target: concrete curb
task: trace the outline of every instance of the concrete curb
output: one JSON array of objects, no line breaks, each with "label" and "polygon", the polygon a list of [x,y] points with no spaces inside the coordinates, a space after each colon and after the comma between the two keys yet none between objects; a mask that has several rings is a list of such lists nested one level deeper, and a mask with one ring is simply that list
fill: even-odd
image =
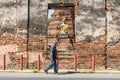
[{"label": "concrete curb", "polygon": [[96,71],[93,73],[101,73],[112,74],[120,74],[120,71],[111,71],[113,70],[108,71],[104,71],[100,70],[102,71]]},{"label": "concrete curb", "polygon": [[[110,70],[94,70],[96,71],[88,70],[76,70],[78,71],[70,70],[66,70],[62,69],[57,72],[62,73],[76,73],[81,74],[88,73],[95,74],[93,73],[98,74],[98,73],[101,74],[99,73],[104,74],[120,74],[120,71]],[[9,73],[44,73],[44,70],[43,69],[39,71],[37,70],[0,70],[0,73],[4,73],[2,72],[6,73],[4,72]],[[48,71],[50,72],[50,73],[54,71],[52,69]]]}]

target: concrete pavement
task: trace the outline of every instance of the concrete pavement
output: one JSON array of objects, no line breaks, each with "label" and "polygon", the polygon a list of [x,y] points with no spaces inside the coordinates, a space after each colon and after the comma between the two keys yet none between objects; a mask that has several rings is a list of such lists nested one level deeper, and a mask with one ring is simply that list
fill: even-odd
[{"label": "concrete pavement", "polygon": [[4,71],[0,70],[0,80],[9,80],[7,79],[12,80],[120,80],[120,71],[113,71],[115,72],[108,70],[110,71],[104,71],[106,70],[102,71],[95,71],[94,73],[89,70],[83,70],[75,72],[72,70],[59,70],[59,74],[53,74],[53,70],[51,70],[47,73],[49,74],[45,74],[43,70],[38,71],[36,70],[21,70],[23,71],[19,70],[13,70],[15,71],[11,70],[6,70]]},{"label": "concrete pavement", "polygon": [[82,74],[84,73],[63,73],[55,74],[51,73],[47,74],[43,73],[9,73],[3,72],[5,73],[0,73],[0,78],[9,78],[7,77],[12,78],[108,78],[119,79],[120,80],[120,75],[118,74],[94,74],[88,73],[90,74],[86,73]]}]

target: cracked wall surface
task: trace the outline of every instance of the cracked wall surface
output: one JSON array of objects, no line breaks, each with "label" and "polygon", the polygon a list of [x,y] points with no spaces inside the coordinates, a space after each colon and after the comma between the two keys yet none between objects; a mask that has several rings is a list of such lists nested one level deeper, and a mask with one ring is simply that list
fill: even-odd
[{"label": "cracked wall surface", "polygon": [[[120,62],[120,58],[119,60],[120,54],[120,46],[120,27],[119,29],[120,23],[120,0],[77,0],[77,3],[79,8],[75,16],[75,30],[76,46],[76,50],[78,57],[78,67],[81,68],[91,68],[91,64],[90,59],[91,61],[91,56],[94,55],[96,56],[96,66],[102,68],[105,66],[107,66],[111,68],[119,68]],[[0,45],[1,49],[2,49],[7,46],[12,45],[13,48],[16,47],[18,51],[14,50],[10,52],[12,52],[22,53],[26,52],[27,46],[28,46],[30,52],[38,52],[44,48],[44,41],[45,37],[41,37],[46,35],[47,23],[47,15],[48,3],[57,3],[60,1],[56,0],[30,0],[30,13],[29,17],[30,21],[29,28],[29,32],[28,34],[28,0],[0,0]],[[27,44],[27,39],[28,35],[29,33],[29,44]],[[6,51],[2,51],[6,54],[11,51],[7,50]],[[72,3],[72,0],[68,0],[71,1]],[[40,45],[41,43],[42,47]],[[0,54],[4,54],[2,53],[0,53]]]}]

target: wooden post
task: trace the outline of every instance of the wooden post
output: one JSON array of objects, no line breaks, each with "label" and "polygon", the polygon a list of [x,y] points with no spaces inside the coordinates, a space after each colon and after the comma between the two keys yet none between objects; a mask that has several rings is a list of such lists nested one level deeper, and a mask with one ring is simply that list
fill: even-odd
[{"label": "wooden post", "polygon": [[40,70],[40,55],[38,55],[38,59],[37,66],[38,70]]},{"label": "wooden post", "polygon": [[75,54],[74,59],[74,71],[77,71],[77,56]]},{"label": "wooden post", "polygon": [[95,71],[95,56],[93,54],[92,59],[92,71]]},{"label": "wooden post", "polygon": [[23,55],[20,55],[20,70],[23,70]]},{"label": "wooden post", "polygon": [[6,68],[6,55],[4,53],[3,58],[3,70],[7,69]]}]

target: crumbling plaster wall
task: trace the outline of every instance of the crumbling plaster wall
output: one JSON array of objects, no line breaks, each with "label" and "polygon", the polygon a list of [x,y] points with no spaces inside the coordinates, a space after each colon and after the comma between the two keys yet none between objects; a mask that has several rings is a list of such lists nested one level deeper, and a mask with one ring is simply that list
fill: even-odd
[{"label": "crumbling plaster wall", "polygon": [[107,42],[108,43],[111,45],[115,44],[118,40],[119,42],[120,36],[120,27],[119,29],[120,25],[120,10],[119,12],[120,6],[120,1],[118,0],[108,0],[109,9],[110,10],[106,12],[107,16],[107,36],[108,34],[107,39],[108,39]]},{"label": "crumbling plaster wall", "polygon": [[120,1],[118,0],[108,0],[108,5],[107,3],[108,9],[108,11],[106,13],[107,17],[106,15],[107,21],[107,46],[108,44],[107,49],[107,57],[108,55],[107,60],[107,66],[111,67],[112,68],[117,68],[115,67],[120,68],[120,57],[119,59],[120,55],[120,27],[119,29],[120,25],[120,9],[119,11],[120,7]]},{"label": "crumbling plaster wall", "polygon": [[77,39],[83,41],[81,40],[86,40],[87,38],[87,37],[91,40],[98,38],[96,37],[100,37],[100,36],[105,34],[105,11],[104,9],[105,5],[105,1],[103,0],[80,0],[79,2],[79,6],[80,8],[78,14],[78,16],[77,14],[75,18],[76,28],[76,33]]},{"label": "crumbling plaster wall", "polygon": [[[119,13],[120,1],[118,0],[106,0],[106,3],[105,0],[78,0],[79,2],[79,9],[78,16],[77,14],[75,18],[76,28],[76,42],[80,44],[77,45],[77,52],[79,60],[78,66],[81,67],[90,67],[91,69],[91,64],[90,62],[91,58],[90,56],[95,55],[96,57],[96,67],[103,67],[104,69],[104,65],[108,67],[112,67],[113,68],[118,67],[119,69],[119,60],[120,62],[119,55],[120,55],[119,51],[120,47],[119,46],[120,32],[119,28],[120,24],[119,25],[120,21]],[[88,65],[85,64],[89,63],[88,64]],[[88,54],[89,56],[87,56]]]},{"label": "crumbling plaster wall", "polygon": [[[80,9],[79,8],[78,16],[77,14],[75,18],[76,28],[76,35],[78,40],[85,40],[87,37],[87,35],[91,36],[91,38],[96,39],[102,35],[105,35],[105,30],[107,30],[107,41],[108,45],[112,45],[109,43],[114,43],[118,41],[119,39],[119,27],[120,23],[119,25],[120,20],[119,15],[120,17],[119,11],[120,1],[118,0],[108,0],[107,5],[109,9],[107,12],[105,9],[105,0],[80,0],[80,1],[78,0]],[[114,34],[111,32],[115,32]]]},{"label": "crumbling plaster wall", "polygon": [[[107,59],[108,61],[108,66],[112,66],[116,65],[118,68],[120,63],[119,64],[120,59],[117,57],[120,57],[119,48],[120,40],[119,42],[120,36],[120,27],[119,29],[120,23],[120,0],[108,0],[107,6],[109,10],[105,10],[105,0],[77,0],[79,4],[79,8],[78,13],[79,14],[75,15],[75,26],[76,42],[81,44],[77,46],[78,50],[77,50],[79,57],[80,58],[85,62],[83,58],[80,57],[84,57],[85,53],[88,54],[88,58],[89,57],[94,54],[95,56],[96,54],[97,58],[96,64],[103,66],[105,65],[105,55],[106,51],[108,55]],[[9,45],[17,45],[18,51],[19,52],[25,52],[26,50],[27,42],[27,33],[28,5],[28,0],[0,0],[0,36],[1,34],[0,41],[0,46]],[[48,3],[56,3],[59,1],[55,0],[30,0],[30,14],[29,19],[30,17],[29,36],[31,41],[29,44],[30,46],[34,46],[35,47],[30,47],[30,51],[35,51],[39,51],[40,48],[39,43],[40,45],[40,39],[38,39],[40,35],[40,34],[45,35],[47,26],[47,13]],[[85,64],[90,64],[89,60],[86,56],[88,63],[80,63],[82,60],[81,59],[79,63],[80,67],[81,69],[81,64],[87,65]],[[8,33],[12,34],[10,38],[6,38],[9,36],[4,36]],[[110,59],[111,56],[112,53],[112,56],[117,60],[111,61],[114,59]],[[88,65],[86,68],[90,67],[92,65]],[[112,62],[113,62],[113,64],[109,64]],[[4,52],[8,53],[7,51]],[[36,43],[36,45],[33,44]],[[107,47],[106,45],[107,43]]]}]

